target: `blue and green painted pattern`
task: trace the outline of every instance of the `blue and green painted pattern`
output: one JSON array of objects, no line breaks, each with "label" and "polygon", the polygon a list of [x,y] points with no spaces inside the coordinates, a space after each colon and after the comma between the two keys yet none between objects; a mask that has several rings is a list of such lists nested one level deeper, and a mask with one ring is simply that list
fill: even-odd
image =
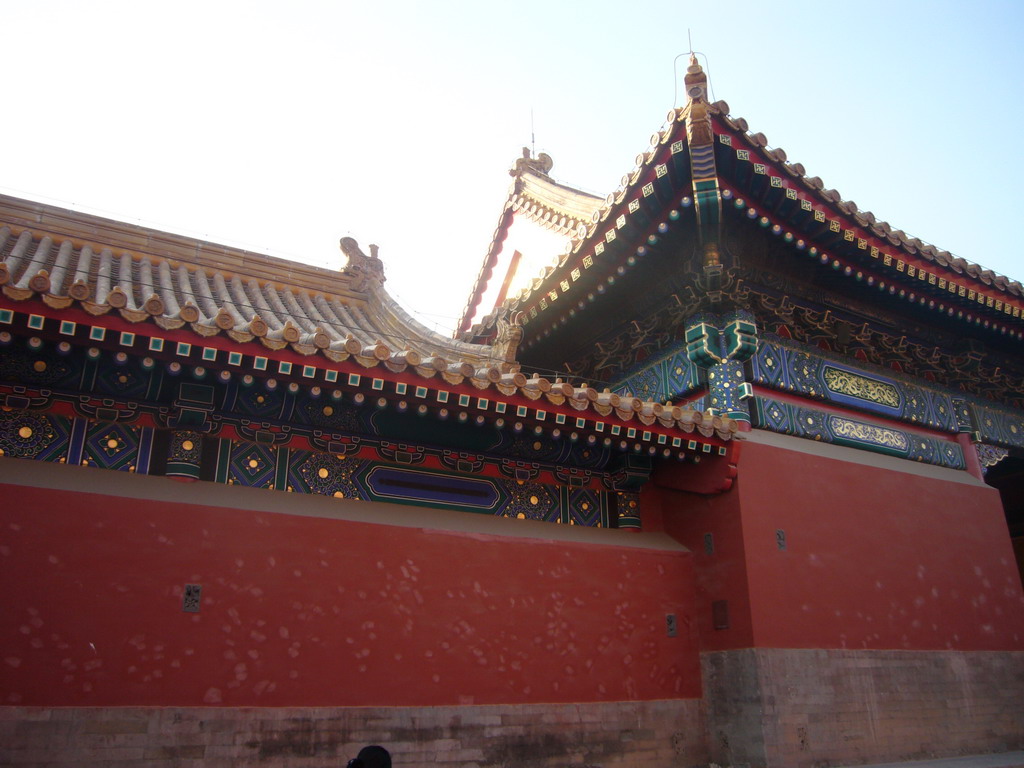
[{"label": "blue and green painted pattern", "polygon": [[218,481],[250,487],[274,489],[283,489],[286,485],[287,455],[275,446],[256,443],[237,442],[221,439],[217,442],[217,463],[218,471],[216,477]]},{"label": "blue and green painted pattern", "polygon": [[[357,405],[351,393],[325,392],[315,395],[305,387],[296,393],[267,381],[237,377],[225,383],[209,375],[200,383],[190,377],[171,375],[163,365],[150,366],[130,356],[120,363],[105,352],[96,358],[60,354],[52,348],[7,345],[0,355],[0,381],[47,389],[46,400],[61,400],[82,412],[81,393],[93,391],[129,404],[131,410],[160,420],[170,407],[175,413],[173,428],[206,430],[212,417],[223,423],[250,422],[286,426],[292,435],[340,434],[365,436],[400,435],[411,443],[439,444],[465,450],[599,470],[611,460],[612,449],[582,441],[542,439],[515,429],[447,420],[441,430],[437,419],[394,408],[379,409],[368,403]],[[99,467],[118,460],[98,445],[86,455],[84,433],[71,443],[79,451],[68,462],[78,464],[87,458]],[[182,476],[192,476],[198,469],[184,466],[192,461],[182,455]],[[88,419],[96,414],[82,413]]]},{"label": "blue and green painted pattern", "polygon": [[946,392],[875,371],[841,362],[825,354],[775,339],[763,340],[750,362],[752,381],[769,388],[804,396],[841,406],[951,433],[971,433],[978,441],[1010,447],[1024,448],[1024,415],[1020,411],[983,401],[979,398]]},{"label": "blue and green painted pattern", "polygon": [[203,437],[201,432],[185,429],[170,432],[165,471],[167,476],[185,478],[192,480],[200,479],[203,448]]},{"label": "blue and green painted pattern", "polygon": [[[192,430],[170,432],[166,474],[200,479],[204,450],[214,449],[213,481],[227,484],[368,501],[380,501],[590,527],[608,527],[613,521],[621,528],[640,524],[634,494],[589,486],[538,481],[539,464],[490,460],[500,471],[496,477],[480,473],[483,463],[478,457],[469,461],[465,471],[455,471],[460,462],[443,449],[395,450],[382,443],[375,446],[379,454],[400,464],[337,453],[305,450],[223,438],[210,438]],[[104,469],[149,473],[154,432],[153,428],[17,410],[0,411],[0,457],[80,464]],[[454,467],[451,471],[420,466],[430,454]],[[616,487],[606,475],[598,474],[608,488]]]},{"label": "blue and green painted pattern", "polygon": [[712,367],[707,373],[708,383],[707,401],[709,410],[743,421],[749,421],[749,415],[744,400],[749,396],[749,385],[745,385],[744,364],[736,360],[728,360]]},{"label": "blue and green painted pattern", "polygon": [[758,341],[757,328],[754,316],[750,312],[743,310],[733,312],[721,315],[705,312],[698,313],[687,320],[684,331],[685,349],[691,361],[699,367],[704,368],[729,360],[744,361],[750,358],[756,350]]},{"label": "blue and green painted pattern", "polygon": [[72,427],[72,420],[55,414],[46,414],[29,411],[0,411],[0,456],[15,458],[22,458],[61,463],[67,463]]},{"label": "blue and green painted pattern", "polygon": [[975,431],[975,424],[974,417],[970,403],[966,399],[955,397],[952,400],[954,415],[958,432],[969,433]]},{"label": "blue and green painted pattern", "polygon": [[113,422],[94,422],[81,417],[69,418],[61,415],[17,410],[0,410],[0,456],[95,467],[120,471],[148,473],[152,451],[154,432],[151,428]]},{"label": "blue and green painted pattern", "polygon": [[687,355],[694,365],[707,371],[706,376],[708,387],[707,399],[710,411],[728,416],[737,421],[750,422],[750,417],[746,401],[751,395],[751,386],[746,380],[745,362],[755,354],[758,342],[757,329],[753,315],[743,309],[723,315],[701,313],[687,320],[684,335]]},{"label": "blue and green painted pattern", "polygon": [[891,427],[764,397],[755,397],[752,416],[754,427],[780,433],[889,455],[955,469],[965,469],[966,465],[961,446],[954,441],[925,436]]},{"label": "blue and green painted pattern", "polygon": [[[719,239],[722,213],[721,198],[717,178],[706,178],[694,182],[694,201],[701,242],[705,244],[713,243],[717,244]],[[714,174],[713,165],[714,158],[713,147],[697,148],[698,156],[694,160],[698,167],[706,167],[707,161],[711,163],[710,174]]]},{"label": "blue and green painted pattern", "polygon": [[957,432],[957,414],[952,397],[945,393],[836,361],[810,350],[800,349],[774,341],[763,341],[751,360],[752,378],[755,383],[848,407],[949,432]]},{"label": "blue and green painted pattern", "polygon": [[755,353],[758,343],[757,328],[752,314],[743,310],[721,315],[701,312],[687,320],[683,333],[683,342],[654,360],[630,372],[613,389],[620,394],[630,393],[641,398],[665,401],[685,402],[694,407],[689,396],[705,384],[708,390],[702,401],[708,409],[741,421],[750,420],[745,402],[750,392],[743,363]]},{"label": "blue and green painted pattern", "polygon": [[89,423],[87,428],[82,465],[122,471],[139,471],[138,465],[144,441],[151,442],[153,430],[127,424],[111,423]]},{"label": "blue and green painted pattern", "polygon": [[1020,411],[1010,411],[975,402],[972,406],[975,430],[979,435],[982,442],[1001,445],[1011,447],[1024,448],[1024,414]]},{"label": "blue and green painted pattern", "polygon": [[755,353],[758,343],[758,331],[752,315],[738,311],[735,316],[728,318],[723,327],[723,338],[726,358],[730,360],[743,361],[748,360]]},{"label": "blue and green painted pattern", "polygon": [[630,372],[610,389],[620,395],[628,394],[637,397],[661,402],[683,398],[702,384],[702,376],[699,370],[689,359],[684,349],[674,348],[653,360],[645,361],[643,365]]},{"label": "blue and green painted pattern", "polygon": [[[217,481],[235,485],[366,501],[378,501],[594,527],[608,527],[610,515],[610,492],[591,488],[578,488],[504,476],[467,475],[421,466],[400,466],[357,457],[280,447],[276,448],[238,440],[220,439],[218,449],[218,465],[226,455],[225,471],[218,474]],[[418,464],[433,450],[416,453],[413,460]]]}]

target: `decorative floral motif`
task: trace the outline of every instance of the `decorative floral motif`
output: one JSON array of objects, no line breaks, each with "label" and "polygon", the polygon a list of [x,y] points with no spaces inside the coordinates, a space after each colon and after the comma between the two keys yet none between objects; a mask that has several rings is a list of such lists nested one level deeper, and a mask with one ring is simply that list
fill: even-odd
[{"label": "decorative floral motif", "polygon": [[308,452],[295,452],[292,457],[292,470],[289,474],[290,489],[340,498],[366,499],[367,495],[362,490],[357,480],[357,475],[367,463],[354,458],[336,456],[332,454]]},{"label": "decorative floral motif", "polygon": [[985,471],[998,464],[1009,455],[1008,449],[998,447],[984,444],[976,444],[976,449],[981,463]]},{"label": "decorative floral motif", "polygon": [[[25,411],[0,411],[0,456],[19,458],[29,458],[64,461],[66,454],[66,445],[67,431],[58,429],[54,421],[42,415]],[[63,444],[58,456],[48,455],[53,452],[48,450],[56,443]]]},{"label": "decorative floral motif", "polygon": [[552,495],[549,487],[538,483],[520,482],[516,481],[509,483],[511,498],[504,513],[508,517],[547,521],[557,520],[559,512],[557,498]]},{"label": "decorative floral motif", "polygon": [[139,428],[130,425],[95,423],[90,425],[87,434],[82,464],[116,470],[134,472],[138,456]]}]

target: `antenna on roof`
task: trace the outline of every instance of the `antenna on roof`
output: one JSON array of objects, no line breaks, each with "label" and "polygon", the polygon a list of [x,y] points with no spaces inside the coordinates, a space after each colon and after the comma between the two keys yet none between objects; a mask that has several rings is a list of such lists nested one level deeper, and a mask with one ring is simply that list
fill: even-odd
[{"label": "antenna on roof", "polygon": [[673,61],[673,72],[674,82],[673,101],[672,103],[674,109],[678,101],[678,78],[677,63],[679,58],[688,55],[693,56],[692,31],[689,27],[687,30],[689,49],[688,53],[681,53],[676,56]]},{"label": "antenna on roof", "polygon": [[[677,65],[678,59],[684,56],[696,57],[698,56],[703,57],[704,61],[703,71],[708,78],[708,86],[711,97],[711,101],[715,102],[713,87],[711,84],[707,55],[701,52],[692,50],[692,40],[690,40],[690,52],[678,54],[673,61],[674,90],[673,95],[673,107],[676,106],[678,99],[678,76]],[[691,32],[688,29],[688,38]]]},{"label": "antenna on roof", "polygon": [[536,157],[535,141],[534,118],[534,110],[531,106],[531,157]]}]

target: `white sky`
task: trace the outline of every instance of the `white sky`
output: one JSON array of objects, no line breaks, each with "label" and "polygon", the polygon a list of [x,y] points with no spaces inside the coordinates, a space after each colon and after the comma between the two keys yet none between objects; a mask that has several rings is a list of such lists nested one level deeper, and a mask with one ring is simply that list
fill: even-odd
[{"label": "white sky", "polygon": [[1024,57],[1024,3],[977,1],[970,8],[954,2],[730,2],[476,1],[290,2],[0,0],[4,28],[0,190],[334,268],[344,262],[336,241],[345,235],[380,244],[391,293],[423,320],[451,327],[460,313],[495,227],[510,181],[507,170],[530,139],[533,110],[537,149],[554,157],[554,179],[603,195],[613,190],[673,106],[673,57],[693,47],[706,55],[713,94],[826,185],[897,228],[1014,278],[1024,278],[1018,228]]}]

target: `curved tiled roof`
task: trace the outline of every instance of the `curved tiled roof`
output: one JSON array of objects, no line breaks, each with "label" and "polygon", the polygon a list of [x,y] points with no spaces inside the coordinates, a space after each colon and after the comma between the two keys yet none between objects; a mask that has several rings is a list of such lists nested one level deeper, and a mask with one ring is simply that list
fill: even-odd
[{"label": "curved tiled roof", "polygon": [[745,118],[730,118],[728,104],[721,100],[709,106],[709,111],[717,116],[730,128],[742,137],[749,145],[758,149],[769,159],[773,161],[792,178],[799,181],[824,203],[834,204],[842,212],[853,218],[857,224],[873,233],[877,237],[910,254],[916,254],[931,262],[960,274],[965,274],[985,284],[1018,296],[1024,296],[1024,289],[1019,281],[1013,280],[934,246],[893,227],[889,224],[879,220],[870,211],[860,211],[855,202],[843,200],[841,195],[835,189],[827,189],[819,177],[807,175],[802,164],[789,162],[785,151],[780,148],[769,148],[767,140],[763,133],[750,133]]},{"label": "curved tiled roof", "polygon": [[287,346],[304,355],[320,354],[336,362],[360,353],[389,361],[439,359],[507,368],[515,360],[497,355],[493,346],[458,342],[428,329],[409,316],[383,289],[383,269],[378,258],[362,255],[354,241],[344,243],[351,250],[349,265],[340,275],[325,274],[325,283],[334,283],[337,294],[296,290],[254,277],[211,270],[147,254],[136,254],[88,244],[76,246],[76,242],[26,228],[17,232],[5,223],[0,229],[0,282],[7,297],[20,301],[37,295],[51,307],[60,309],[76,304],[94,317],[115,311],[131,323],[149,321],[168,331],[186,326],[204,338],[223,333],[238,342],[257,341],[273,351]]},{"label": "curved tiled roof", "polygon": [[350,237],[340,242],[349,264],[339,272],[308,266],[28,202],[0,196],[0,285],[5,296],[16,302],[39,300],[56,311],[76,306],[93,316],[117,314],[131,323],[151,323],[165,330],[186,330],[204,337],[225,336],[237,343],[257,342],[269,350],[289,349],[305,356],[319,355],[337,364],[351,359],[363,368],[382,366],[396,375],[406,371],[422,378],[440,377],[448,384],[468,384],[506,396],[516,395],[631,421],[728,439],[738,430],[735,421],[695,411],[617,395],[521,372],[514,356],[522,330],[504,321],[494,344],[475,344],[452,339],[428,329],[406,313],[384,289],[384,269],[373,245],[368,257]]},{"label": "curved tiled roof", "polygon": [[[872,212],[860,210],[855,202],[844,200],[835,189],[826,189],[822,180],[816,176],[808,176],[802,164],[789,162],[787,154],[781,147],[768,147],[768,141],[763,133],[752,133],[745,118],[730,116],[728,102],[720,100],[706,106],[708,112],[719,119],[748,145],[757,150],[781,169],[791,178],[799,182],[824,205],[833,206],[879,238],[911,255],[916,255],[959,274],[965,274],[985,284],[1018,296],[1024,296],[1024,288],[1019,281],[1013,280],[934,246],[893,227],[886,222],[878,220]],[[573,252],[577,251],[591,238],[617,205],[621,203],[639,180],[643,170],[655,160],[658,149],[672,139],[686,119],[686,107],[669,111],[665,126],[652,137],[651,145],[647,151],[637,156],[633,169],[623,177],[623,183],[603,200],[597,208],[585,232],[578,232],[573,242]]]},{"label": "curved tiled roof", "polygon": [[[770,147],[764,134],[750,132],[746,120],[740,117],[730,117],[728,103],[720,101],[712,103],[702,102],[700,106],[713,122],[715,135],[726,134],[737,149],[749,149],[752,162],[766,163],[803,192],[816,208],[827,209],[847,226],[859,229],[858,237],[873,238],[900,253],[926,261],[954,275],[961,275],[986,287],[1019,299],[1024,298],[1024,289],[1020,283],[922,241],[877,219],[872,213],[860,210],[854,202],[844,200],[834,189],[827,189],[819,177],[808,176],[802,164],[789,162],[785,150]],[[507,298],[500,309],[507,312],[530,309],[549,292],[560,293],[557,284],[586,253],[595,253],[603,248],[612,220],[631,213],[626,211],[627,198],[643,197],[640,188],[653,179],[652,173],[688,143],[686,127],[690,105],[669,111],[664,127],[653,135],[648,149],[637,156],[633,168],[623,176],[620,185],[594,208],[590,222],[576,231],[570,247],[561,258],[557,267],[545,269],[520,295]],[[499,312],[494,312],[473,328],[464,330],[462,338],[470,339],[486,337]],[[683,206],[691,204],[691,197],[684,197]]]},{"label": "curved tiled roof", "polygon": [[487,251],[458,326],[462,331],[477,309],[500,253],[514,214],[520,214],[544,228],[570,238],[582,231],[602,202],[602,198],[553,181],[548,174],[553,165],[550,157],[542,153],[537,159],[531,158],[528,149],[524,148],[523,157],[518,159],[509,172],[514,178]]}]

